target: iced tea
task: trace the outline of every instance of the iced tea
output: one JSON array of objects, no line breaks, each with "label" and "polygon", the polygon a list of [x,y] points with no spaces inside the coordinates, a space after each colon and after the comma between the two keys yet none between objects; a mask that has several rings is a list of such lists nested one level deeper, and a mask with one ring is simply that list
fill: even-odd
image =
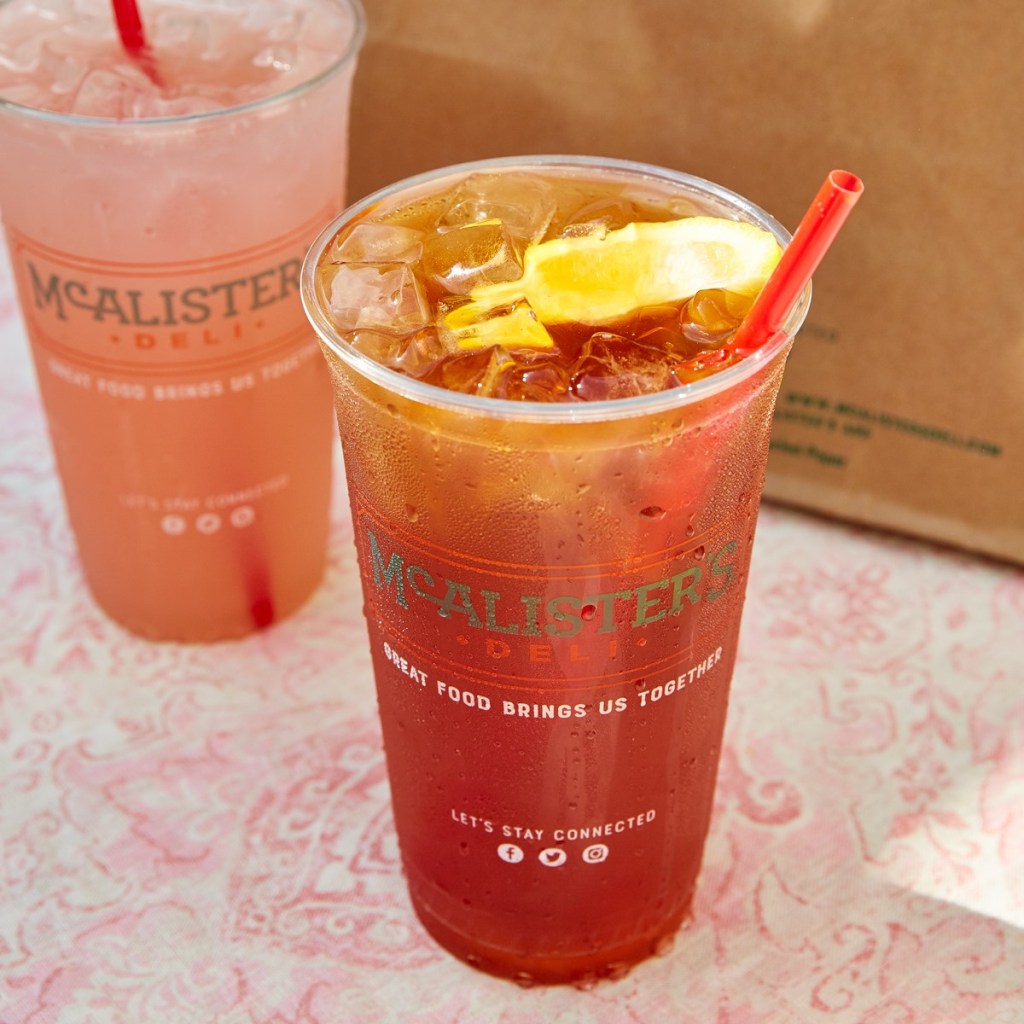
[{"label": "iced tea", "polygon": [[770,218],[731,193],[696,179],[640,165],[568,157],[457,168],[402,184],[357,206],[320,236],[304,267],[303,297],[332,368],[397,829],[414,908],[427,929],[448,949],[480,968],[524,982],[588,981],[622,974],[636,961],[663,949],[690,913],[708,824],[773,407],[790,339],[806,309],[806,298],[783,336],[758,353],[730,349],[732,334],[751,298],[713,287],[596,322],[542,322],[529,298],[517,298],[531,246],[707,214],[755,223],[778,244],[787,236]]}]

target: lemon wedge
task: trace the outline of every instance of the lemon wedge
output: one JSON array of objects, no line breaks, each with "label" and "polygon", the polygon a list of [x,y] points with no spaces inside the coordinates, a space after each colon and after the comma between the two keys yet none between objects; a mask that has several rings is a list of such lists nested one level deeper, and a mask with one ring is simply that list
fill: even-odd
[{"label": "lemon wedge", "polygon": [[[782,255],[780,247],[772,234],[751,224],[719,218],[701,216],[661,222],[635,222],[616,230],[577,237],[556,238],[526,247],[523,260],[524,272],[519,280],[482,285],[470,291],[471,305],[478,311],[510,305],[524,298],[543,325],[574,322],[590,325],[610,325],[642,307],[685,300],[702,289],[719,288],[742,295],[756,295]],[[463,306],[468,317],[473,311]]]},{"label": "lemon wedge", "polygon": [[478,303],[470,302],[455,308],[445,315],[440,324],[442,331],[442,342],[448,336],[457,350],[471,350],[497,346],[509,348],[523,348],[546,349],[554,346],[554,340],[526,302],[520,301],[509,310],[494,312],[490,306],[482,307]]}]

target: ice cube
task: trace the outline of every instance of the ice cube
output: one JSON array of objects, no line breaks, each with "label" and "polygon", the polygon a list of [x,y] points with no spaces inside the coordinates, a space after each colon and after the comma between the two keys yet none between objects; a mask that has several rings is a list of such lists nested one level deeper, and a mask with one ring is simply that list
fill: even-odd
[{"label": "ice cube", "polygon": [[644,219],[642,213],[636,204],[627,198],[620,196],[612,196],[588,203],[569,216],[561,233],[562,237],[576,237],[600,232],[604,234],[624,227],[630,223]]},{"label": "ice cube", "polygon": [[0,33],[0,71],[5,71],[20,75],[30,74],[36,71],[39,67],[45,39],[41,34],[35,34],[25,39],[12,37],[6,38]]},{"label": "ice cube", "polygon": [[334,241],[327,254],[330,263],[412,263],[420,257],[422,232],[405,227],[369,221],[364,221],[357,224],[349,231]]},{"label": "ice cube", "polygon": [[389,365],[400,339],[394,335],[382,333],[378,331],[367,329],[353,331],[348,339],[350,346],[379,364]]},{"label": "ice cube", "polygon": [[85,40],[92,42],[99,39],[112,41],[120,49],[115,21],[111,16],[110,5],[98,4],[85,5],[85,10],[82,4],[75,4],[75,16],[69,24],[62,25],[62,34],[67,39],[79,42]]},{"label": "ice cube", "polygon": [[39,57],[40,77],[48,81],[50,90],[55,94],[67,94],[76,92],[87,71],[85,64],[74,55],[55,52],[50,46],[44,46]]},{"label": "ice cube", "polygon": [[575,397],[587,401],[623,398],[660,391],[676,384],[671,371],[671,359],[660,348],[639,343],[609,332],[596,332],[585,344],[571,372],[570,390]]},{"label": "ice cube", "polygon": [[67,25],[76,17],[75,5],[74,0],[34,0],[32,7],[45,20]]},{"label": "ice cube", "polygon": [[751,305],[751,298],[715,288],[698,291],[683,307],[679,319],[681,332],[687,340],[701,348],[716,347],[721,345],[733,334]]},{"label": "ice cube", "polygon": [[495,396],[515,400],[538,401],[550,402],[563,400],[569,391],[570,383],[569,372],[564,366],[549,358],[525,359],[518,353],[518,358],[515,366],[508,368],[503,372],[499,390]]},{"label": "ice cube", "polygon": [[346,263],[326,266],[321,270],[321,286],[326,294],[331,316],[339,330],[346,331],[369,328],[397,334],[410,332],[428,325],[430,313],[422,288],[411,267],[403,263],[368,264]]},{"label": "ice cube", "polygon": [[413,377],[421,377],[436,365],[447,354],[435,328],[427,327],[405,337],[393,357],[389,365],[394,369]]},{"label": "ice cube", "polygon": [[156,53],[187,53],[200,54],[206,50],[209,40],[209,19],[203,17],[201,13],[174,8],[168,9],[157,8],[153,13],[150,28],[153,48]]},{"label": "ice cube", "polygon": [[242,28],[251,31],[256,31],[265,38],[280,40],[292,38],[301,22],[303,15],[293,4],[284,4],[274,0],[248,0],[243,9]]},{"label": "ice cube", "polygon": [[536,241],[544,235],[554,215],[557,205],[553,186],[543,179],[524,173],[495,174],[479,173],[470,176],[458,186],[441,220],[441,225],[451,227],[494,220],[501,221],[511,237],[521,244]]},{"label": "ice cube", "polygon": [[740,357],[736,351],[726,348],[710,349],[699,355],[677,364],[673,368],[673,375],[676,382],[684,384],[691,383],[718,372],[734,364]]},{"label": "ice cube", "polygon": [[522,265],[515,245],[500,220],[489,220],[442,229],[428,237],[423,241],[422,258],[423,273],[434,280],[449,294],[466,295],[478,284],[514,280],[522,276]]},{"label": "ice cube", "polygon": [[272,69],[278,72],[285,72],[292,69],[298,58],[296,47],[282,43],[277,43],[262,49],[254,55],[252,59],[255,67],[263,69]]},{"label": "ice cube", "polygon": [[484,371],[477,385],[476,393],[483,397],[496,397],[502,392],[507,373],[516,366],[516,362],[509,353],[500,347],[496,347],[490,350],[490,358]]},{"label": "ice cube", "polygon": [[499,346],[493,348],[474,351],[449,357],[440,362],[430,373],[424,375],[423,379],[446,389],[486,397],[494,397],[500,389],[503,373],[515,366],[515,362],[507,351]]},{"label": "ice cube", "polygon": [[126,68],[118,71],[99,69],[91,71],[83,77],[79,86],[70,99],[70,111],[83,116],[111,118],[115,119],[131,117],[135,98],[153,88],[141,74],[137,77],[132,73],[134,69]]},{"label": "ice cube", "polygon": [[646,350],[655,350],[663,354],[666,359],[679,360],[687,358],[695,354],[696,349],[678,329],[664,325],[659,325],[636,333],[637,342]]},{"label": "ice cube", "polygon": [[353,333],[350,340],[353,347],[383,365],[412,377],[421,377],[430,371],[446,354],[436,332],[431,326],[404,336],[391,335],[371,330],[360,330]]},{"label": "ice cube", "polygon": [[[708,210],[698,202],[681,197],[670,197],[661,204],[671,219],[682,219],[697,216],[708,215]],[[714,215],[727,216],[727,211],[723,209],[722,212]]]},{"label": "ice cube", "polygon": [[[206,18],[201,42],[202,46],[189,51],[189,57],[198,57],[204,61],[215,62],[222,62],[221,72],[223,80],[228,80],[239,73],[237,69],[244,63],[246,52],[252,53],[251,37],[247,39],[248,33],[240,29],[238,17],[241,9],[224,6],[217,6],[219,16]],[[245,52],[240,45],[240,39],[246,42]],[[197,37],[196,44],[201,41]]]}]

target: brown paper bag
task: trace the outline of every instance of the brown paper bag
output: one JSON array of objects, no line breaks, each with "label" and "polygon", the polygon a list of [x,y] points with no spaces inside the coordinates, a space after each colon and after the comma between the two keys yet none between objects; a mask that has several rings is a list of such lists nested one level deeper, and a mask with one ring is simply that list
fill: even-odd
[{"label": "brown paper bag", "polygon": [[1024,563],[1024,177],[1019,104],[1024,92],[1024,21],[1014,0],[959,5],[910,0],[897,4],[851,0],[634,0],[485,0],[365,0],[371,30],[356,82],[351,182],[353,197],[425,168],[489,156],[530,153],[588,153],[654,162],[706,177],[748,196],[793,228],[829,168],[842,166],[864,177],[868,190],[815,279],[811,317],[796,345],[778,408],[766,494],[798,505]]}]

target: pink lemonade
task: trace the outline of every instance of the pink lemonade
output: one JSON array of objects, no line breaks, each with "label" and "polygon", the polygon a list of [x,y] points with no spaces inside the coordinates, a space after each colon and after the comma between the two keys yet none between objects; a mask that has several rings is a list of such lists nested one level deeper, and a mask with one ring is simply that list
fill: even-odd
[{"label": "pink lemonade", "polygon": [[107,0],[9,0],[0,4],[0,208],[69,515],[86,579],[99,605],[125,627],[151,638],[195,641],[237,636],[275,621],[300,606],[318,584],[324,567],[330,486],[330,388],[298,296],[300,262],[316,227],[343,207],[351,79],[364,28],[361,10],[351,0],[283,0],[141,3],[141,12],[157,68],[157,82],[123,53]]},{"label": "pink lemonade", "polygon": [[636,961],[666,948],[691,909],[708,826],[774,404],[790,342],[808,308],[806,294],[777,337],[756,352],[729,347],[749,297],[714,288],[635,310],[613,295],[609,323],[592,313],[611,293],[579,273],[560,277],[584,296],[573,321],[564,294],[540,288],[537,256],[553,239],[555,254],[606,240],[631,223],[673,222],[706,215],[758,225],[774,251],[787,235],[768,216],[731,192],[675,172],[623,162],[553,157],[469,164],[402,183],[360,203],[322,233],[303,267],[303,300],[321,339],[333,375],[398,836],[414,909],[434,938],[467,963],[525,984],[621,977]]}]

